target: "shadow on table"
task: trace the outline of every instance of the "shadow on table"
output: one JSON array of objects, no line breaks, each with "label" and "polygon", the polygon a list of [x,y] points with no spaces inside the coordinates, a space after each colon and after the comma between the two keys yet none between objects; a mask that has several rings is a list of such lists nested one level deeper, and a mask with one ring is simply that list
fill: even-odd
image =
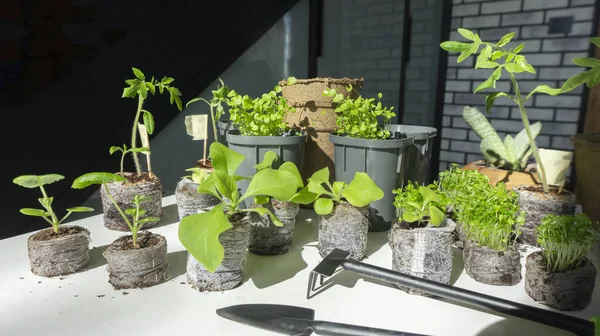
[{"label": "shadow on table", "polygon": [[179,222],[179,218],[178,209],[176,204],[172,204],[165,207],[163,207],[163,217],[159,223],[153,228],[157,228],[173,224]]},{"label": "shadow on table", "polygon": [[186,273],[187,250],[179,251],[168,253],[167,257],[169,265],[169,269],[172,280]]},{"label": "shadow on table", "polygon": [[292,278],[299,272],[308,266],[302,257],[302,253],[305,247],[312,248],[312,244],[308,244],[317,240],[317,234],[318,224],[316,220],[306,219],[298,216],[294,231],[293,242],[290,250],[286,254],[271,256],[264,256],[248,253],[245,267],[244,282],[251,278],[255,286],[260,289],[269,287]]},{"label": "shadow on table", "polygon": [[101,246],[95,247],[90,250],[90,262],[86,268],[86,270],[90,270],[106,265],[106,260],[102,254],[107,248],[110,245],[105,245]]},{"label": "shadow on table", "polygon": [[450,281],[450,285],[454,285],[461,275],[464,269],[463,250],[456,247],[452,247],[453,249],[453,260],[452,271]]},{"label": "shadow on table", "polygon": [[517,336],[544,335],[560,336],[563,335],[573,335],[572,333],[541,324],[517,318],[508,317],[492,324],[491,324],[480,331],[475,335],[480,336],[502,336],[506,335]]},{"label": "shadow on table", "polygon": [[384,232],[370,232],[368,235],[368,241],[365,254],[366,259],[381,249],[385,245],[387,244],[388,240],[388,231]]}]

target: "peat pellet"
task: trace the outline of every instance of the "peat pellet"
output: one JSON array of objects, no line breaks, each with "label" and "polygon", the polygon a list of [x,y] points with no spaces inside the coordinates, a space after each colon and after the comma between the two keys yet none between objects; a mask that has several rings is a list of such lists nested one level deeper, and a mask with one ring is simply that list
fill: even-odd
[{"label": "peat pellet", "polygon": [[505,251],[498,251],[485,246],[480,246],[468,239],[464,241],[463,257],[464,261],[464,268],[467,274],[474,280],[485,284],[501,286],[512,286],[518,284],[521,280],[521,271],[520,254],[514,244]]},{"label": "peat pellet", "polygon": [[597,269],[590,260],[586,259],[579,266],[569,270],[557,272],[548,272],[545,261],[541,252],[537,251],[530,254],[526,259],[525,290],[531,298],[540,303],[559,310],[566,311],[576,311],[583,310],[590,304],[595,285],[596,275]]},{"label": "peat pellet", "polygon": [[169,266],[167,256],[167,243],[165,237],[148,232],[143,232],[138,235],[138,240],[139,248],[133,248],[133,240],[131,235],[123,236],[113,242],[103,253],[107,261],[107,270],[109,274],[109,281],[115,289],[140,288],[153,286],[166,280],[170,279]]},{"label": "peat pellet", "polygon": [[91,240],[89,231],[83,227],[77,226],[61,225],[57,234],[53,228],[44,229],[30,236],[27,241],[31,272],[39,276],[50,277],[74,273],[84,269],[90,260],[90,253],[89,244]]},{"label": "peat pellet", "polygon": [[324,258],[336,248],[349,252],[348,258],[356,260],[362,260],[365,256],[366,251],[369,225],[368,214],[368,207],[357,208],[346,202],[343,202],[334,206],[330,214],[323,216],[319,216],[318,249],[320,256]]},{"label": "peat pellet", "polygon": [[557,188],[552,188],[548,194],[545,194],[540,186],[523,186],[513,189],[519,194],[519,204],[521,211],[525,212],[525,222],[521,229],[522,232],[518,238],[518,242],[532,246],[540,246],[537,242],[537,228],[540,224],[542,219],[548,214],[561,215],[574,215],[576,207],[576,195],[564,189],[559,196],[557,193]]},{"label": "peat pellet", "polygon": [[200,213],[209,210],[220,203],[220,200],[216,197],[212,195],[198,193],[197,189],[199,185],[188,178],[183,178],[177,185],[175,195],[179,218],[181,219],[188,215]]},{"label": "peat pellet", "polygon": [[242,274],[246,258],[246,254],[249,242],[250,226],[250,221],[248,216],[236,221],[232,221],[233,227],[219,235],[219,239],[224,249],[224,259],[214,273],[211,273],[190,254],[188,253],[186,268],[187,281],[195,289],[199,291],[222,291],[234,289],[242,283]]},{"label": "peat pellet", "polygon": [[[162,186],[160,180],[154,175],[151,176],[144,172],[141,177],[131,173],[124,173],[123,176],[127,178],[127,182],[112,182],[107,184],[109,190],[112,197],[123,211],[134,207],[133,200],[135,195],[146,196],[150,196],[152,200],[141,205],[147,212],[139,218],[152,217],[156,217],[160,219],[163,217],[162,202]],[[106,194],[105,186],[100,187],[103,210],[104,226],[112,230],[121,231],[129,231],[129,228],[119,212]],[[157,225],[161,220],[145,223],[142,229],[149,229]]]},{"label": "peat pellet", "polygon": [[262,255],[278,255],[283,254],[289,251],[291,247],[293,238],[293,232],[296,220],[296,216],[299,211],[299,205],[291,202],[278,201],[273,199],[268,203],[261,205],[254,204],[251,206],[261,206],[266,208],[272,212],[284,225],[280,227],[274,225],[271,219],[268,215],[258,216],[252,216],[250,236],[249,251],[255,254]]}]

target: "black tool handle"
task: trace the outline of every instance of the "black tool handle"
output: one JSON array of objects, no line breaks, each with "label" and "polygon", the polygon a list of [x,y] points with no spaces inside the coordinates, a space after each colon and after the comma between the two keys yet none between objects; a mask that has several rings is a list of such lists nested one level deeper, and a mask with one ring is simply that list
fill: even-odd
[{"label": "black tool handle", "polygon": [[505,314],[521,318],[557,328],[569,331],[581,336],[594,336],[595,326],[593,322],[548,310],[538,308],[483,294],[417,277],[380,267],[352,260],[343,259],[340,264],[344,269],[369,277],[412,288],[437,296],[468,304],[469,305],[481,307]]},{"label": "black tool handle", "polygon": [[312,328],[317,335],[330,336],[424,336],[426,335],[409,333],[398,331],[379,329],[368,327],[321,321],[313,321]]}]

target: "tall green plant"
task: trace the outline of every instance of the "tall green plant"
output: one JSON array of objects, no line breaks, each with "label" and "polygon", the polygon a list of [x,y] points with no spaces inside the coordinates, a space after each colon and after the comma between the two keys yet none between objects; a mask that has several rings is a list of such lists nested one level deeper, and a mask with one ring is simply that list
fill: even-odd
[{"label": "tall green plant", "polygon": [[545,193],[549,192],[545,169],[540,157],[539,153],[525,108],[525,102],[535,93],[544,93],[554,96],[562,93],[561,89],[550,87],[546,85],[540,85],[535,88],[524,97],[519,88],[515,75],[524,72],[536,74],[534,69],[520,53],[524,47],[523,42],[514,48],[505,48],[514,36],[514,32],[505,35],[496,43],[482,41],[478,35],[467,29],[459,28],[458,33],[470,42],[445,41],[440,44],[441,48],[447,51],[460,53],[456,62],[461,63],[470,56],[478,54],[475,65],[475,69],[493,69],[489,78],[475,88],[474,93],[487,89],[496,87],[496,81],[500,79],[503,73],[507,73],[510,79],[515,92],[515,96],[502,92],[495,92],[487,95],[485,105],[488,113],[497,97],[507,97],[517,104],[531,148],[541,174],[542,185]]},{"label": "tall green plant", "polygon": [[223,105],[228,103],[228,96],[230,91],[221,78],[217,78],[221,84],[221,86],[217,86],[217,90],[211,90],[213,97],[210,101],[200,97],[195,98],[191,100],[186,104],[186,108],[191,104],[198,101],[203,101],[209,105],[212,125],[214,136],[215,141],[218,139],[217,122],[225,112]]},{"label": "tall green plant", "polygon": [[[133,123],[130,148],[128,151],[124,146],[122,150],[124,155],[127,151],[132,154],[135,166],[136,172],[138,176],[142,173],[139,161],[139,151],[137,145],[137,137],[138,123],[141,115],[143,112],[143,123],[149,135],[153,134],[155,126],[153,115],[147,110],[143,108],[144,103],[148,96],[148,92],[154,96],[157,90],[161,95],[166,91],[170,96],[170,105],[175,104],[180,111],[182,110],[181,93],[177,88],[170,85],[174,80],[172,77],[164,77],[160,80],[157,80],[153,77],[148,81],[142,71],[136,68],[132,68],[135,78],[126,80],[125,83],[130,85],[123,90],[122,98],[138,98],[138,102],[135,117]],[[113,146],[110,150],[111,155],[117,151],[117,147]]]}]

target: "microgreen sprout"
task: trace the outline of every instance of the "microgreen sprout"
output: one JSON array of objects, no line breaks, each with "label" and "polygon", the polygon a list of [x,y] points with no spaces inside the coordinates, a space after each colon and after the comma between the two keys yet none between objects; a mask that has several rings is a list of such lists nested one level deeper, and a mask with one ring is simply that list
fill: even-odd
[{"label": "microgreen sprout", "polygon": [[445,217],[445,212],[440,203],[440,199],[433,185],[427,186],[419,186],[418,183],[413,183],[409,181],[405,187],[394,190],[393,192],[396,196],[394,201],[394,205],[399,211],[400,220],[401,219],[408,223],[417,223],[417,226],[420,226],[422,222],[426,221],[430,223],[434,226],[439,226],[443,221]]}]

